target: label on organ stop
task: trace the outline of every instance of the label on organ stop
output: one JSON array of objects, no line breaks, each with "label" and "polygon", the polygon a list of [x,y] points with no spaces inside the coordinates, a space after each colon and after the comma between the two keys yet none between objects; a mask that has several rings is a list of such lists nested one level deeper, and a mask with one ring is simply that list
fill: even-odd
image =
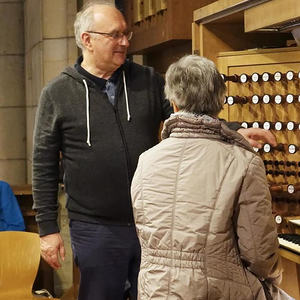
[{"label": "label on organ stop", "polygon": [[288,81],[293,80],[294,76],[294,72],[292,71],[288,71],[286,74],[287,81],[288,80],[290,80]]},{"label": "label on organ stop", "polygon": [[287,189],[288,193],[293,194],[295,191],[295,189],[293,185],[291,184],[289,185],[288,185]]},{"label": "label on organ stop", "polygon": [[257,104],[259,101],[259,96],[257,95],[253,95],[252,98],[252,102],[253,104]]},{"label": "label on organ stop", "polygon": [[282,101],[282,96],[280,95],[276,95],[274,99],[276,104],[280,104]]},{"label": "label on organ stop", "polygon": [[263,96],[263,101],[265,104],[269,104],[270,102],[270,96],[266,94],[266,95]]},{"label": "label on organ stop", "polygon": [[282,130],[282,123],[280,122],[276,122],[275,125],[275,129],[278,131]]},{"label": "label on organ stop", "polygon": [[270,122],[264,122],[263,127],[265,130],[270,130],[271,125]]},{"label": "label on organ stop", "polygon": [[269,73],[266,73],[266,72],[262,74],[262,80],[265,82],[269,81],[270,77]]},{"label": "label on organ stop", "polygon": [[290,131],[294,130],[294,126],[295,128],[294,123],[295,122],[290,121],[287,123],[287,129]]},{"label": "label on organ stop", "polygon": [[241,125],[242,127],[247,128],[248,128],[248,123],[246,122],[242,122]]},{"label": "label on organ stop", "polygon": [[292,94],[288,94],[286,97],[286,102],[290,104],[293,103],[294,97]]},{"label": "label on organ stop", "polygon": [[254,82],[258,82],[259,80],[259,74],[257,73],[253,73],[251,77],[251,80]]},{"label": "label on organ stop", "polygon": [[276,214],[275,219],[276,224],[281,224],[282,222],[282,217],[279,215],[277,215]]},{"label": "label on organ stop", "polygon": [[276,72],[274,75],[274,80],[276,81],[280,81],[282,77],[282,74],[280,72]]},{"label": "label on organ stop", "polygon": [[290,154],[295,154],[296,152],[296,146],[294,144],[290,144],[288,147],[288,150]]},{"label": "label on organ stop", "polygon": [[245,74],[241,74],[240,78],[240,82],[242,83],[246,83],[248,78],[249,77]]},{"label": "label on organ stop", "polygon": [[264,152],[269,153],[271,150],[271,146],[268,144],[266,144],[263,146]]},{"label": "label on organ stop", "polygon": [[227,99],[228,106],[229,105],[233,105],[234,103],[234,98],[231,96],[230,95]]}]

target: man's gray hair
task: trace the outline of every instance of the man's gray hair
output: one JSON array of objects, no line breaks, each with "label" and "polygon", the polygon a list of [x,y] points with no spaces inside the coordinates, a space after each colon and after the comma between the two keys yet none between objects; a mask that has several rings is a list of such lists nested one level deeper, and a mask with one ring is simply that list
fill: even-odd
[{"label": "man's gray hair", "polygon": [[115,7],[114,2],[114,1],[97,0],[93,0],[86,3],[78,13],[77,13],[74,24],[74,32],[77,46],[82,49],[84,48],[84,47],[81,40],[81,35],[82,33],[93,29],[94,22],[94,18],[93,9],[96,5],[106,5],[110,6]]},{"label": "man's gray hair", "polygon": [[221,110],[223,106],[226,89],[226,86],[223,79],[212,61],[206,58],[195,55],[187,55],[170,65],[166,73],[166,78],[165,93],[170,102],[173,101],[180,110],[198,114],[206,114],[216,116]]}]

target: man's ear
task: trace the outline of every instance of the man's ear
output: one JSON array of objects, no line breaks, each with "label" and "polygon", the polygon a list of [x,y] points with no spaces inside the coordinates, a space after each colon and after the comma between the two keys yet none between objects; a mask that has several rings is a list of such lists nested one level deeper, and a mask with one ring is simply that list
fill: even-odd
[{"label": "man's ear", "polygon": [[88,50],[92,50],[92,42],[91,35],[89,33],[85,32],[84,31],[81,35],[81,40],[84,47],[85,48]]}]

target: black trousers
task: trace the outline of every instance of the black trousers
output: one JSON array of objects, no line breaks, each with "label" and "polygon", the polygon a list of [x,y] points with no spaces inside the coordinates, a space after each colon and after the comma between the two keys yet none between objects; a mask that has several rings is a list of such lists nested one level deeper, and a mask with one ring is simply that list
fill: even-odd
[{"label": "black trousers", "polygon": [[121,226],[97,224],[71,220],[70,225],[71,240],[74,258],[80,270],[80,283],[78,300],[120,300],[127,299],[128,295],[130,300],[137,300],[137,280],[139,269],[141,252],[139,242],[136,233],[135,226]]}]

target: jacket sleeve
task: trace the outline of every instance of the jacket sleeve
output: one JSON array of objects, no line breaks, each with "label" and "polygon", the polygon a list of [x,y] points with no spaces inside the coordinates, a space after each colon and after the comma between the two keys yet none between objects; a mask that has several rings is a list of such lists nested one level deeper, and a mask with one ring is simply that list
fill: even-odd
[{"label": "jacket sleeve", "polygon": [[224,119],[220,119],[221,121],[225,121],[224,122],[229,129],[236,131],[241,128],[244,128],[239,124],[241,123],[235,122],[228,122]]},{"label": "jacket sleeve", "polygon": [[49,92],[46,87],[42,92],[37,112],[34,133],[33,156],[33,178],[32,182],[33,190],[33,208],[37,213],[36,218],[39,228],[40,235],[42,236],[53,233],[59,232],[57,221],[58,199],[59,162],[59,153],[61,146],[61,136],[58,126],[57,112]]},{"label": "jacket sleeve", "polygon": [[232,130],[236,131],[241,128],[244,128],[239,124],[241,123],[235,122],[226,122],[225,120],[225,122],[229,129],[230,128]]},{"label": "jacket sleeve", "polygon": [[260,279],[265,279],[274,280],[280,276],[281,272],[281,267],[278,252],[278,243],[276,226],[272,216],[271,205],[271,198],[266,179],[264,166],[262,160],[256,155],[252,160],[248,168],[246,175],[244,179],[234,217],[236,224],[236,230],[241,259],[246,267]]},{"label": "jacket sleeve", "polygon": [[[140,223],[142,218],[143,218],[143,211],[142,207],[143,203],[142,196],[142,186],[141,182],[142,170],[142,158],[143,154],[141,154],[139,158],[138,165],[135,172],[132,182],[131,187],[131,195],[132,201],[133,213],[135,221],[136,224]],[[137,231],[139,231],[139,226],[137,226]]]}]

